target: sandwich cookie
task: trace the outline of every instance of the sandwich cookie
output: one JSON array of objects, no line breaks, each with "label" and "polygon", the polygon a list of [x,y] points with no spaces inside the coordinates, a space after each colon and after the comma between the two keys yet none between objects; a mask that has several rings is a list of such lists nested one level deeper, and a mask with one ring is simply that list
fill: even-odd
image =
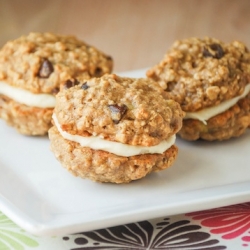
[{"label": "sandwich cookie", "polygon": [[172,165],[177,155],[178,150],[175,144],[175,134],[181,129],[183,114],[179,104],[164,97],[165,93],[159,85],[151,80],[120,77],[114,74],[108,74],[102,77],[90,79],[68,88],[66,85],[56,96],[56,104],[53,116],[53,126],[49,131],[49,136],[51,143],[51,149],[62,165],[74,175],[100,182],[125,183],[142,178],[152,172],[156,172],[167,168]]},{"label": "sandwich cookie", "polygon": [[47,33],[30,33],[29,35],[21,37],[15,40],[7,42],[0,51],[0,118],[4,119],[8,124],[16,128],[20,133],[28,135],[45,135],[51,126],[51,118],[55,104],[55,96],[58,92],[60,88],[60,84],[65,82],[70,79],[74,79],[80,75],[82,78],[87,79],[100,76],[106,73],[111,73],[113,62],[111,57],[106,55],[95,48],[71,36],[64,36]]},{"label": "sandwich cookie", "polygon": [[216,39],[210,38],[200,39],[196,38],[183,39],[185,40],[176,41],[166,54],[161,62],[147,71],[147,77],[158,82],[170,98],[178,102],[186,114],[184,118],[182,128],[178,133],[183,139],[192,140],[202,139],[211,141],[216,140],[224,140],[242,135],[246,130],[250,123],[250,100],[247,96],[250,92],[250,53],[243,43],[236,41],[229,43],[224,43]]}]

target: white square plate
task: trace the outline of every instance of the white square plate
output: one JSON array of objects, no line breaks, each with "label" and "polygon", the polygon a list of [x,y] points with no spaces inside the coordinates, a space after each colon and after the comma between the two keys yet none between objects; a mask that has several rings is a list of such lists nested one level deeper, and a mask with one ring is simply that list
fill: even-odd
[{"label": "white square plate", "polygon": [[[102,184],[74,177],[63,168],[49,149],[49,141],[47,137],[29,137],[18,134],[13,128],[7,126],[4,121],[0,121],[0,210],[25,230],[36,235],[60,235],[91,230],[164,216],[206,209],[243,202],[250,200],[250,129],[242,137],[222,142],[207,142],[203,141],[187,142],[177,138],[177,145],[179,149],[178,158],[172,167],[164,171],[152,174],[143,179],[125,185],[107,184]],[[145,69],[121,74],[134,77],[141,77],[145,76]]]}]

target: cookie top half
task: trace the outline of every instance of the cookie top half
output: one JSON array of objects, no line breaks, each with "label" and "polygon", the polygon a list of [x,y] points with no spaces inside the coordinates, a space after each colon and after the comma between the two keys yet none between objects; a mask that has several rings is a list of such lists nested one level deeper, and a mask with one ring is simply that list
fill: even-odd
[{"label": "cookie top half", "polygon": [[147,76],[157,81],[168,94],[172,98],[181,104],[182,110],[191,112],[201,110],[205,108],[217,105],[226,100],[228,100],[243,93],[245,87],[250,81],[250,53],[243,43],[236,41],[229,43],[225,43],[213,38],[206,38],[202,39],[196,38],[180,40],[175,42],[165,55],[162,61],[147,72]]},{"label": "cookie top half", "polygon": [[56,104],[54,113],[62,130],[74,135],[89,136],[99,136],[104,139],[132,145],[150,146],[155,145],[175,134],[181,128],[183,115],[180,105],[174,101],[164,98],[164,92],[158,84],[149,79],[139,79],[120,77],[114,74],[108,74],[98,78],[93,78],[87,81],[74,84],[67,83],[63,89],[56,95]]},{"label": "cookie top half", "polygon": [[13,86],[27,90],[36,93],[50,93],[58,92],[60,83],[76,77],[80,75],[88,78],[93,76],[97,77],[112,71],[113,63],[112,58],[95,48],[72,36],[65,36],[48,33],[30,33],[29,35],[21,37],[15,40],[7,42],[0,51],[0,81],[4,81]]}]

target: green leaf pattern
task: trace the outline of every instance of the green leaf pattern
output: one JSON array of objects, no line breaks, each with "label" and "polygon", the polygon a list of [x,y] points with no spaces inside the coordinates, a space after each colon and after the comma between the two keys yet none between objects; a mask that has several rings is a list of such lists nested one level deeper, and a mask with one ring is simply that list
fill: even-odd
[{"label": "green leaf pattern", "polygon": [[0,250],[24,250],[32,248],[35,248],[39,246],[38,242],[31,236],[27,236],[26,232],[25,231],[21,229],[6,216],[1,212],[0,213]]}]

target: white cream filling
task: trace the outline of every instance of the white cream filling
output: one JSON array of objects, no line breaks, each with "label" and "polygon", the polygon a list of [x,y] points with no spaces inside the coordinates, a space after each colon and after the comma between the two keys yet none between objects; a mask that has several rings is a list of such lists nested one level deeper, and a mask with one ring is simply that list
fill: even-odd
[{"label": "white cream filling", "polygon": [[163,141],[159,144],[154,146],[147,147],[143,146],[134,146],[117,142],[108,141],[96,136],[85,137],[77,135],[72,135],[62,130],[55,114],[53,114],[52,118],[53,118],[55,125],[63,138],[72,141],[79,143],[82,147],[88,147],[95,150],[101,150],[115,154],[121,156],[127,157],[144,154],[155,154],[153,153],[161,154],[171,147],[175,142],[176,137],[175,135],[171,136],[168,140]]},{"label": "white cream filling", "polygon": [[35,94],[23,89],[18,88],[11,86],[6,83],[2,81],[0,81],[0,94],[2,94],[20,103],[24,104],[28,106],[43,108],[51,108],[55,107],[55,98],[53,95],[47,94]]},{"label": "white cream filling", "polygon": [[202,121],[205,125],[206,123],[206,121],[212,117],[217,115],[227,110],[237,103],[240,99],[244,98],[250,91],[250,84],[248,84],[245,88],[244,92],[239,96],[233,98],[229,100],[225,101],[220,104],[216,106],[204,109],[197,112],[186,112],[184,119],[196,119]]}]

